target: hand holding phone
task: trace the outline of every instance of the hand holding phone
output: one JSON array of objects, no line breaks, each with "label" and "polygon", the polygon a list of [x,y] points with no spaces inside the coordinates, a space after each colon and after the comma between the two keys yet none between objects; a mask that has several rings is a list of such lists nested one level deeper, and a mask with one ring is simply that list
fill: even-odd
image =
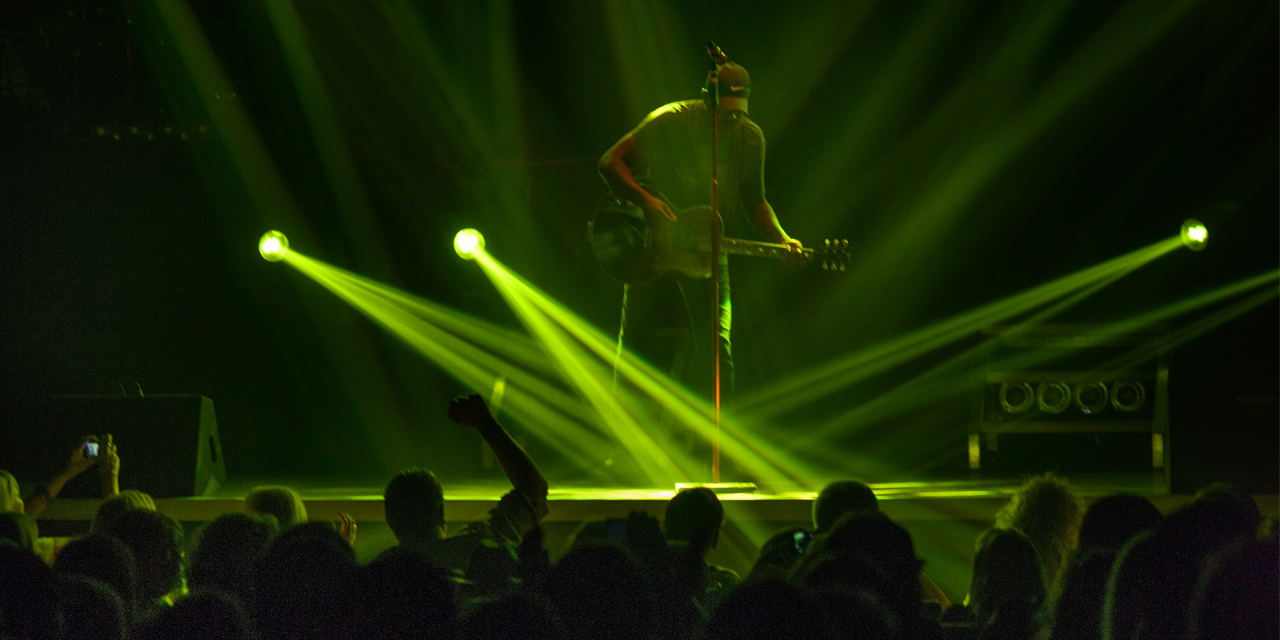
[{"label": "hand holding phone", "polygon": [[92,441],[85,441],[82,448],[85,457],[90,458],[97,458],[99,451],[99,443]]},{"label": "hand holding phone", "polygon": [[795,550],[798,554],[803,554],[812,540],[814,535],[812,532],[804,531],[798,531],[793,534],[793,542]]}]

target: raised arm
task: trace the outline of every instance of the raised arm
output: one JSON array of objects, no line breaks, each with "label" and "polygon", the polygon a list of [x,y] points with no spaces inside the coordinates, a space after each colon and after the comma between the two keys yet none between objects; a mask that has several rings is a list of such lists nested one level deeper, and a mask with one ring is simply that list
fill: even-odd
[{"label": "raised arm", "polygon": [[[70,452],[66,468],[53,477],[24,503],[24,513],[33,519],[39,518],[50,504],[55,500],[67,482],[98,462],[98,456],[89,456],[85,444],[81,443]],[[85,442],[93,442],[98,446],[100,454],[106,452],[101,450],[111,443],[108,435],[104,444],[97,436],[87,436]]]},{"label": "raised arm", "polygon": [[480,395],[473,394],[468,396],[454,399],[450,405],[448,417],[459,424],[472,428],[479,432],[493,452],[514,488],[530,491],[545,499],[548,491],[547,482],[531,458],[494,418]]}]

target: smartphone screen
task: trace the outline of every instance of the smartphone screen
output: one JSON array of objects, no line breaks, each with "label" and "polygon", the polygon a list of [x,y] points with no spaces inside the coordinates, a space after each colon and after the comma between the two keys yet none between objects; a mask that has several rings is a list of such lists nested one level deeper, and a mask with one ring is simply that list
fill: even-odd
[{"label": "smartphone screen", "polygon": [[98,442],[86,441],[83,448],[86,456],[87,457],[93,458],[98,456],[99,446]]},{"label": "smartphone screen", "polygon": [[813,537],[813,533],[806,531],[797,531],[793,537],[795,549],[797,553],[803,554]]}]

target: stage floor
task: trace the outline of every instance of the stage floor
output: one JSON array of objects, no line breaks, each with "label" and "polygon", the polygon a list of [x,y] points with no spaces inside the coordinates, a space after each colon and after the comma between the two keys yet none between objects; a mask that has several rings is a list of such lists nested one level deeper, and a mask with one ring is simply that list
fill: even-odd
[{"label": "stage floor", "polygon": [[[265,484],[285,484],[300,491],[312,519],[335,519],[340,511],[351,515],[361,522],[382,522],[382,486],[334,486],[321,480],[263,480],[232,483],[208,497],[158,499],[158,508],[182,521],[207,521],[227,512],[241,510],[244,497],[255,486]],[[881,509],[894,520],[989,520],[1019,485],[1015,482],[996,480],[962,480],[958,481],[877,483],[871,485],[881,502]],[[659,517],[675,489],[630,489],[583,487],[553,487],[549,493],[550,511],[547,522],[579,522],[598,518],[623,517],[636,509]],[[776,492],[737,492],[720,494],[729,517],[768,522],[801,522],[809,520],[814,491],[799,490]],[[446,519],[457,524],[480,519],[509,487],[503,483],[445,485]],[[1166,512],[1185,502],[1190,497],[1170,495],[1152,478],[1127,478],[1071,479],[1078,492],[1087,499],[1121,492],[1147,496]],[[53,503],[43,517],[50,520],[91,520],[99,500],[63,499]],[[1276,513],[1276,495],[1257,497],[1264,513]]]}]

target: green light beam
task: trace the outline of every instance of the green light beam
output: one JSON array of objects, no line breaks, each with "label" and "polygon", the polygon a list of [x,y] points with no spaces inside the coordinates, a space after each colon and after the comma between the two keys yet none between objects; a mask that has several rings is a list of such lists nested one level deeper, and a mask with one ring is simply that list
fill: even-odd
[{"label": "green light beam", "polygon": [[219,134],[245,188],[260,215],[270,212],[272,225],[290,229],[301,236],[307,228],[270,154],[242,106],[235,100],[217,100],[215,96],[233,96],[236,91],[187,3],[183,2],[156,2],[155,6],[194,83],[196,91],[201,97],[215,129]]},{"label": "green light beam", "polygon": [[[242,104],[236,97],[236,91],[187,2],[166,1],[146,4],[142,9],[154,9],[165,35],[157,34],[160,39],[172,43],[186,68],[195,93],[203,103],[226,157],[254,210],[267,227],[288,228],[304,246],[313,245],[307,221],[300,212],[277,166]],[[312,319],[363,429],[380,436],[369,438],[383,460],[394,460],[408,443],[387,434],[404,432],[386,428],[407,423],[390,391],[394,388],[385,369],[369,355],[375,351],[371,336],[361,332],[352,332],[337,323],[307,295],[300,299]],[[148,10],[140,10],[137,14],[142,25],[150,17]]]},{"label": "green light beam", "polygon": [[[819,455],[828,451],[830,437],[839,432],[846,432],[852,427],[862,428],[926,402],[973,391],[973,371],[961,370],[992,343],[993,339],[901,385],[890,392],[841,414],[798,441],[797,445]],[[1269,284],[1274,285],[1280,277],[1280,269],[1249,278],[1094,330],[1090,335],[1103,340],[1129,334]],[[1254,295],[1225,309],[1193,322],[1185,327],[1097,367],[1098,372],[1124,370],[1155,357],[1159,352],[1171,349],[1224,323],[1276,296],[1278,292],[1273,288]],[[1028,350],[1006,362],[1006,366],[1018,370],[1034,368],[1061,356],[1057,352],[1049,350]]]},{"label": "green light beam", "polygon": [[1171,350],[1220,326],[1267,302],[1280,296],[1280,289],[1274,288],[1256,293],[1227,307],[1195,321],[1163,337],[1152,344],[1144,345],[1127,356],[1104,364],[1103,368],[1109,370],[1122,370],[1151,359],[1159,353]]},{"label": "green light beam", "polygon": [[346,283],[392,301],[433,325],[463,336],[468,340],[488,350],[501,353],[527,368],[547,372],[555,370],[555,366],[544,351],[527,336],[481,319],[457,313],[433,302],[373,280],[330,265]]},{"label": "green light beam", "polygon": [[[690,42],[678,12],[674,11],[666,0],[610,0],[601,4],[615,55],[617,75],[627,109],[627,120],[636,123],[657,106],[686,95],[697,77],[697,70],[688,67],[685,57],[678,53]],[[673,85],[672,78],[690,78],[689,84]]]},{"label": "green light beam", "polygon": [[292,0],[266,0],[264,5],[280,44],[316,148],[327,178],[325,186],[331,193],[342,222],[345,237],[349,239],[365,269],[378,274],[389,274],[393,271],[385,250],[386,242],[376,225],[355,163],[348,148],[334,103],[330,96],[323,76],[312,53],[302,22]]},{"label": "green light beam", "polygon": [[[710,405],[624,349],[617,360],[619,373],[654,401],[679,422],[707,442],[711,442],[714,433]],[[779,486],[795,484],[807,485],[804,465],[781,450],[756,440],[739,428],[731,417],[726,416],[722,422],[721,445],[725,456],[763,482]],[[530,302],[605,363],[613,361],[618,352],[612,339],[604,336],[529,283],[500,265],[487,253],[479,262],[493,268],[516,301]]]},{"label": "green light beam", "polygon": [[570,461],[586,470],[598,466],[598,452],[608,450],[608,442],[560,411],[579,404],[577,400],[542,382],[540,376],[533,375],[421,320],[392,301],[363,294],[361,289],[343,282],[343,271],[290,250],[284,261],[326,288],[402,340],[468,386],[487,393],[499,376],[507,378],[504,409],[537,436],[561,450]]},{"label": "green light beam", "polygon": [[971,334],[985,326],[999,323],[1120,272],[1126,272],[1153,260],[1181,246],[1181,238],[1173,237],[996,302],[956,317],[850,354],[810,371],[794,375],[738,403],[741,413],[766,420],[823,397]]},{"label": "green light beam", "polygon": [[[828,311],[845,306],[851,296],[891,285],[898,294],[884,298],[884,304],[904,307],[917,301],[901,292],[914,290],[907,281],[884,279],[886,273],[918,274],[915,263],[919,255],[932,253],[949,238],[951,231],[971,205],[1008,167],[1076,105],[1126,67],[1181,20],[1197,0],[1183,0],[1156,5],[1127,2],[1063,65],[1060,72],[1042,83],[1026,106],[1003,116],[975,136],[970,121],[992,100],[991,96],[960,91],[966,98],[939,111],[936,118],[900,149],[901,163],[918,163],[918,157],[936,158],[932,165],[912,172],[923,177],[923,183],[913,188],[899,188],[881,218],[899,222],[851,267],[838,295],[826,296],[824,308]],[[952,131],[965,131],[948,148],[939,141],[939,135],[957,136]],[[935,128],[938,121],[951,124],[938,132]],[[842,190],[846,193],[858,189],[858,185]],[[992,64],[1007,64],[999,58]]]},{"label": "green light beam", "polygon": [[[794,446],[819,454],[831,462],[839,463],[840,459],[831,455],[830,447],[820,444],[835,434],[867,428],[882,421],[919,407],[922,402],[932,401],[971,390],[974,363],[1003,337],[992,337],[899,385],[893,389],[846,411],[828,420],[815,430],[794,441]],[[1004,334],[1025,332],[1043,323],[1124,277],[1146,263],[1138,263],[1109,275],[1022,321]]]},{"label": "green light beam", "polygon": [[597,371],[591,371],[585,358],[581,357],[559,329],[551,324],[529,301],[516,290],[506,268],[484,251],[479,249],[472,254],[503,297],[534,336],[540,340],[549,353],[560,365],[564,373],[599,414],[605,425],[612,430],[619,442],[641,462],[642,472],[657,486],[669,485],[688,477],[693,467],[683,468],[657,444],[653,437],[644,430],[603,383],[605,378]]},{"label": "green light beam", "polygon": [[[499,342],[491,339],[495,336],[483,335],[483,328],[477,330],[473,323],[484,325],[473,319],[461,321],[453,319],[454,327],[464,329],[451,335],[441,331],[429,321],[425,321],[415,312],[422,309],[407,299],[393,295],[388,296],[385,291],[373,294],[383,301],[382,309],[387,313],[406,314],[403,321],[417,333],[432,336],[439,343],[454,343],[463,356],[495,372],[518,371],[522,374],[521,385],[581,422],[591,423],[595,416],[575,397],[545,382],[545,373],[555,371],[541,350],[537,352],[538,359],[535,363],[544,374],[536,375],[512,365],[512,360],[518,360],[528,352],[526,343],[517,343],[515,352],[504,350],[506,341]],[[499,358],[484,350],[473,347],[471,342],[487,346],[490,350],[503,354],[504,358]],[[361,286],[341,283],[349,289],[359,290]],[[469,342],[456,342],[458,338]]]}]

